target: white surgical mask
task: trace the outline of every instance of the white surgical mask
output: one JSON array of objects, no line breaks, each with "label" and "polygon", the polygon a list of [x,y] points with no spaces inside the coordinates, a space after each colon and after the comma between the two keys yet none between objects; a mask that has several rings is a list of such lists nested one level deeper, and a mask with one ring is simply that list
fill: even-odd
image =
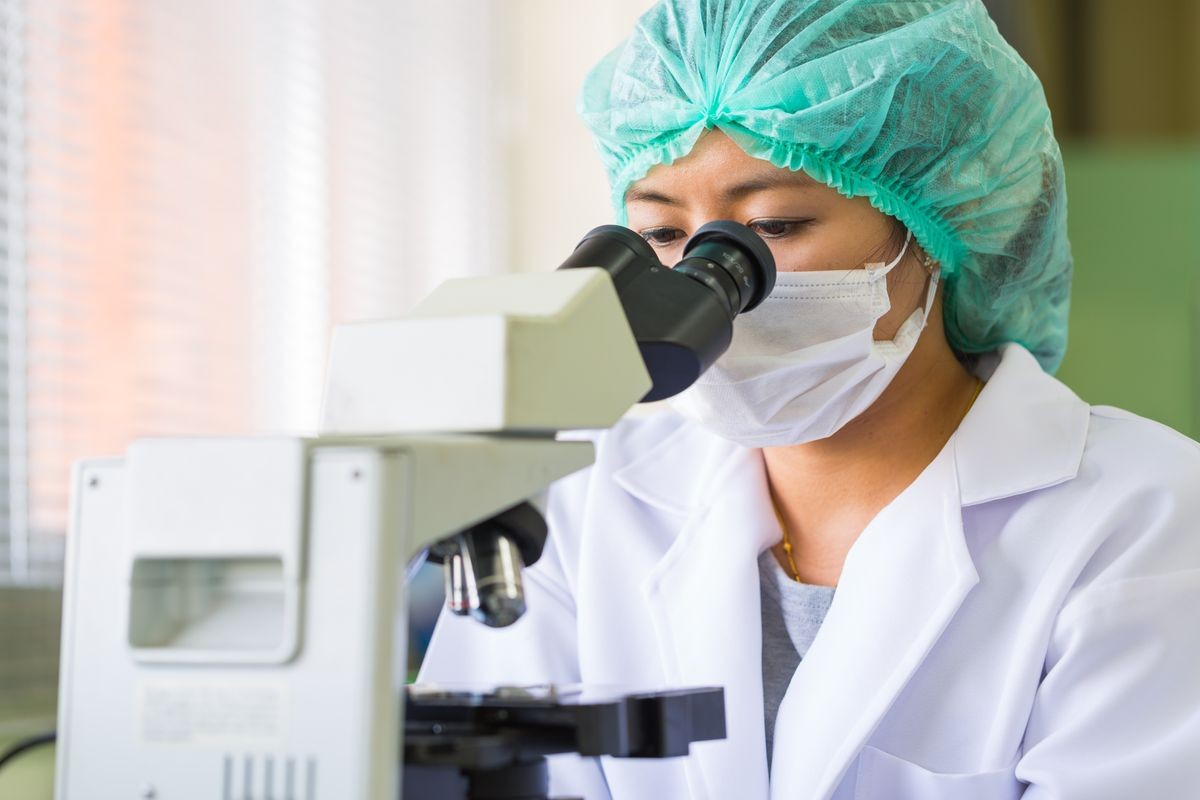
[{"label": "white surgical mask", "polygon": [[673,408],[720,436],[748,447],[787,446],[829,437],[872,405],[886,389],[914,348],[929,316],[939,275],[932,274],[924,306],[915,310],[890,341],[874,341],[873,329],[890,308],[886,276],[903,259],[911,239],[910,233],[900,254],[889,264],[868,264],[865,269],[779,273],[774,290],[758,308],[736,319],[730,347],[694,385],[670,401]]}]

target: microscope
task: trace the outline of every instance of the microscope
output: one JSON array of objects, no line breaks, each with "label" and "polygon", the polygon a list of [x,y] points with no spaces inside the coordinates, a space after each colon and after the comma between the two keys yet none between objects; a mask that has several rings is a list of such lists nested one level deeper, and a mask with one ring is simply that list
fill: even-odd
[{"label": "microscope", "polygon": [[319,436],[148,438],[133,442],[123,457],[81,461],[74,467],[64,597],[56,790],[58,800],[110,797],[149,800],[245,800],[547,798],[546,756],[558,753],[637,758],[685,757],[692,742],[725,738],[721,687],[633,693],[584,686],[406,687],[405,575],[425,557],[443,566],[448,611],[496,628],[511,625],[526,611],[521,572],[537,561],[550,530],[532,500],[555,481],[592,463],[592,443],[557,437],[563,431],[609,428],[633,405],[670,397],[688,387],[728,348],[736,315],[753,309],[774,288],[775,266],[767,246],[745,226],[725,221],[706,224],[688,241],[681,262],[666,268],[641,236],[621,226],[603,226],[590,232],[556,272],[446,281],[403,318],[341,325],[333,333]]}]

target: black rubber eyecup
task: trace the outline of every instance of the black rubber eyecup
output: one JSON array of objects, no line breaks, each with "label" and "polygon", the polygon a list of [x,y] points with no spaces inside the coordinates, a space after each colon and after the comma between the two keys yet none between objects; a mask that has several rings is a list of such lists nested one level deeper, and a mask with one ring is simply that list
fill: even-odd
[{"label": "black rubber eyecup", "polygon": [[655,263],[660,263],[657,254],[648,242],[640,235],[629,228],[613,224],[609,224],[596,227],[587,233],[580,241],[576,248],[594,238],[603,237],[610,241],[619,241],[633,251],[638,256],[649,260]]},{"label": "black rubber eyecup", "polygon": [[730,241],[747,253],[755,263],[757,279],[754,283],[754,292],[742,313],[752,310],[773,290],[776,279],[776,267],[772,253],[766,243],[752,230],[746,226],[730,220],[718,220],[707,223],[699,228],[685,244],[683,255],[686,259],[689,252],[701,243],[715,239]]}]

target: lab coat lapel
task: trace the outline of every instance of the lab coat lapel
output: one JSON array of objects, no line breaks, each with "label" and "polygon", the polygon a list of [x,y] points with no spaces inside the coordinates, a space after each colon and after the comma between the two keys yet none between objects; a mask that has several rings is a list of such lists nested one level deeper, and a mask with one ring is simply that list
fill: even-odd
[{"label": "lab coat lapel", "polygon": [[[1017,344],[980,359],[979,373],[990,381],[951,442],[915,482],[878,515],[850,549],[827,617],[791,682],[777,718],[770,792],[772,800],[829,800],[870,735],[941,636],[979,578],[966,545],[962,508],[1056,485],[1076,475],[1087,434],[1089,407],[1042,371],[1032,356]],[[761,629],[757,556],[779,538],[759,451],[747,451],[686,424],[613,476],[626,490],[646,504],[684,521],[674,542],[644,585],[648,607],[670,686],[722,685],[726,690],[727,741],[696,744],[685,766],[692,798],[764,797],[768,783],[762,732]]]},{"label": "lab coat lapel", "polygon": [[877,725],[940,636],[978,578],[964,539],[953,448],[949,446],[902,495],[880,513],[851,548],[826,619],[792,680],[780,707],[775,734],[770,796],[775,800],[828,799]]},{"label": "lab coat lapel", "polygon": [[725,461],[707,483],[706,499],[692,508],[675,543],[651,575],[644,588],[669,682],[679,687],[720,686],[725,689],[726,741],[695,744],[685,766],[692,798],[766,797],[767,771],[763,735],[761,664],[761,636],[757,558],[778,534],[759,452],[721,444],[714,447],[729,450]]},{"label": "lab coat lapel", "polygon": [[775,734],[770,796],[775,800],[826,800],[833,796],[859,752],[949,624],[980,577],[971,558],[963,523],[963,508],[1060,484],[1076,475],[1087,436],[1090,409],[1064,386],[1045,374],[1031,355],[1017,344],[980,358],[977,371],[989,382],[953,438],[917,480],[878,515],[850,549],[827,617],[793,678],[779,711]]}]

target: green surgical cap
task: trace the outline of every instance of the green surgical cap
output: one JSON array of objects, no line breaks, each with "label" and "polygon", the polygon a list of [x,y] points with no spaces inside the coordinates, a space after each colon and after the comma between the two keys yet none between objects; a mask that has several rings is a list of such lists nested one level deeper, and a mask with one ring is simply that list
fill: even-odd
[{"label": "green surgical cap", "polygon": [[1040,81],[1001,36],[979,0],[662,0],[641,17],[631,37],[594,67],[585,81],[578,108],[599,149],[611,183],[618,220],[625,223],[625,191],[654,167],[687,154],[705,129],[719,127],[749,154],[783,168],[802,171],[849,197],[864,196],[879,210],[898,219],[941,264],[945,281],[945,324],[950,343],[961,353],[988,352],[1007,342],[1021,342],[1049,372],[1057,369],[1065,350],[1072,261],[1066,228],[1066,197],[1062,162]]}]

